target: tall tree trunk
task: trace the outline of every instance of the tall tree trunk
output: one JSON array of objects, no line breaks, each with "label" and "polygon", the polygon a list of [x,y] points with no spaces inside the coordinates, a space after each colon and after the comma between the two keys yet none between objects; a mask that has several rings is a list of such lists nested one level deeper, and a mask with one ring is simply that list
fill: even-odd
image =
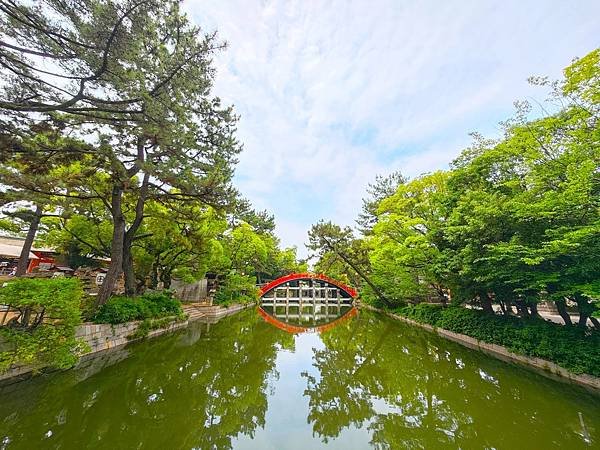
[{"label": "tall tree trunk", "polygon": [[43,209],[41,205],[37,205],[25,239],[19,258],[16,272],[15,276],[23,276],[27,271],[28,266],[29,262],[29,256],[43,213]]},{"label": "tall tree trunk", "polygon": [[566,307],[566,303],[565,299],[561,299],[559,300],[555,300],[555,304],[557,308],[559,314],[563,320],[565,325],[572,325],[572,321],[570,315],[567,311]]},{"label": "tall tree trunk", "polygon": [[527,308],[527,306],[524,300],[520,299],[515,301],[515,302],[519,316],[523,317],[524,318],[529,317],[529,312]]},{"label": "tall tree trunk", "polygon": [[172,269],[164,268],[160,275],[160,280],[162,281],[163,285],[163,289],[170,289],[171,284],[172,280]]},{"label": "tall tree trunk", "polygon": [[479,295],[481,306],[482,304],[483,311],[489,314],[494,314],[494,312],[491,299],[488,294],[481,294]]},{"label": "tall tree trunk", "polygon": [[579,320],[577,325],[581,328],[585,328],[587,325],[587,320],[591,315],[593,311],[593,306],[589,302],[587,298],[580,294],[575,294],[574,297],[576,303],[577,303],[579,314]]},{"label": "tall tree trunk", "polygon": [[127,237],[127,233],[124,238],[123,253],[123,268],[125,293],[127,296],[131,296],[135,295],[136,291],[136,283],[132,252],[131,251],[131,243]]},{"label": "tall tree trunk", "polygon": [[531,316],[537,318],[541,318],[541,317],[538,311],[538,306],[537,302],[531,302],[529,306]]},{"label": "tall tree trunk", "polygon": [[21,318],[20,316],[20,320],[22,327],[27,328],[29,325],[30,320],[32,311],[31,307],[26,307],[23,312]]},{"label": "tall tree trunk", "polygon": [[152,268],[150,278],[150,288],[154,290],[156,290],[158,285],[159,279],[158,269],[159,265],[159,258],[158,256],[152,265]]},{"label": "tall tree trunk", "polygon": [[580,311],[579,319],[577,325],[578,327],[582,328],[586,328],[587,324],[587,320],[588,320],[589,316],[588,314]]},{"label": "tall tree trunk", "polygon": [[125,233],[123,243],[123,266],[125,290],[126,295],[131,296],[136,293],[136,282],[135,275],[132,252],[131,251],[135,236],[142,223],[145,205],[147,197],[149,185],[149,173],[145,173],[141,184],[138,198],[136,204],[135,213],[135,217],[129,228]]},{"label": "tall tree trunk", "polygon": [[106,303],[113,291],[122,271],[123,259],[123,248],[125,232],[125,219],[122,212],[123,185],[119,184],[114,184],[111,197],[111,211],[113,218],[113,232],[111,248],[111,261],[110,266],[95,302],[95,307],[98,307]]}]

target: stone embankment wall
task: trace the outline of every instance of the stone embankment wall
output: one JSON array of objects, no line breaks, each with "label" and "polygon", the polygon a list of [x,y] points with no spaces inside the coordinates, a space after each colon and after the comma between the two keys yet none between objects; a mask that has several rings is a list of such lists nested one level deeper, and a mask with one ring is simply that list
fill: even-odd
[{"label": "stone embankment wall", "polygon": [[[141,322],[130,322],[116,325],[87,323],[79,326],[76,332],[76,337],[81,338],[90,346],[91,350],[89,353],[94,353],[122,346],[134,340],[129,338],[137,329]],[[208,307],[204,306],[184,305],[184,311],[188,316],[187,320],[173,323],[164,328],[151,330],[145,338],[153,337],[179,329],[187,327],[189,323],[197,320],[204,319],[210,321],[224,317],[255,305],[252,304],[236,304],[227,308],[220,306],[212,306]]]},{"label": "stone embankment wall", "polygon": [[[255,306],[254,302],[247,304],[235,304],[228,307],[217,306],[205,307],[202,308],[204,315],[207,319],[219,319],[225,316],[230,315],[239,311],[250,308]],[[184,304],[184,310],[188,311]]]},{"label": "stone embankment wall", "polygon": [[[136,331],[141,322],[131,322],[117,325],[103,324],[97,324],[87,323],[77,328],[76,335],[77,338],[81,338],[90,346],[91,350],[88,354],[99,352],[121,346],[133,341],[129,336]],[[150,331],[146,337],[153,337],[167,332],[188,326],[188,320],[185,321],[175,322],[169,325],[168,327]]]},{"label": "stone embankment wall", "polygon": [[[236,304],[229,307],[215,306],[209,306],[183,305],[184,312],[188,315],[188,320],[171,323],[167,327],[149,331],[147,336],[135,339],[128,338],[137,330],[141,322],[139,321],[115,325],[86,323],[79,326],[76,331],[76,337],[81,338],[89,345],[91,350],[82,356],[82,360],[86,361],[108,350],[118,348],[136,340],[153,337],[187,327],[192,321],[203,320],[213,323],[223,317],[254,306],[254,303],[249,304]],[[21,366],[12,369],[5,373],[0,375],[0,382],[18,381],[32,372],[33,367]]]},{"label": "stone embankment wall", "polygon": [[443,329],[434,327],[428,324],[423,324],[399,315],[380,310],[369,305],[361,304],[361,307],[382,313],[397,320],[425,329],[447,339],[451,340],[469,348],[481,351],[502,360],[528,367],[545,376],[557,380],[580,385],[596,393],[600,393],[600,378],[585,374],[575,374],[553,362],[544,359],[517,354],[512,352],[500,345],[487,343],[468,336]]}]

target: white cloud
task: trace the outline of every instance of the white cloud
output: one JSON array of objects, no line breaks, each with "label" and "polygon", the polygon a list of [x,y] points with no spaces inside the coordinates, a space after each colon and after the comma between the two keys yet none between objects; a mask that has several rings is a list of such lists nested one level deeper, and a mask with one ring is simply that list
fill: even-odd
[{"label": "white cloud", "polygon": [[258,206],[275,212],[283,243],[303,246],[308,226],[323,216],[348,225],[358,213],[365,186],[377,174],[399,169],[410,175],[442,168],[467,144],[469,131],[495,132],[497,122],[510,114],[513,100],[535,93],[524,81],[530,74],[547,74],[556,78],[573,57],[583,55],[600,44],[597,37],[600,3],[592,1],[564,2],[468,1],[323,1],[251,0],[205,1],[194,0],[184,3],[192,18],[208,31],[217,28],[230,47],[216,58],[217,78],[214,90],[240,114],[239,135],[245,146],[237,172],[239,188]]}]

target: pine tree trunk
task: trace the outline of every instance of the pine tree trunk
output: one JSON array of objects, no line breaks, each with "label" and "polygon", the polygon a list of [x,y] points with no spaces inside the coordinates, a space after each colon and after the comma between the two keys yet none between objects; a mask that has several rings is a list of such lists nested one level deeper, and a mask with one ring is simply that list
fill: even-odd
[{"label": "pine tree trunk", "polygon": [[114,185],[111,198],[111,211],[113,218],[113,235],[111,247],[111,261],[110,266],[95,302],[95,307],[98,307],[106,303],[114,290],[116,284],[122,271],[123,259],[123,249],[125,230],[125,219],[122,212],[122,207],[123,187],[120,185]]},{"label": "pine tree trunk", "polygon": [[135,213],[135,217],[129,228],[125,233],[123,243],[123,266],[125,290],[126,295],[133,296],[136,292],[136,284],[133,257],[131,249],[136,234],[142,223],[145,206],[149,185],[149,173],[145,173],[141,184],[138,198],[136,204]]},{"label": "pine tree trunk", "polygon": [[123,265],[124,281],[125,293],[127,296],[131,296],[135,295],[136,291],[136,283],[133,260],[133,256],[131,250],[131,243],[125,234],[123,249]]},{"label": "pine tree trunk", "polygon": [[391,307],[392,305],[383,293],[357,265],[352,262],[344,253],[340,251],[333,245],[325,239],[325,241],[330,249],[330,250],[337,254],[343,261],[347,264],[368,284],[377,296],[386,306]]},{"label": "pine tree trunk", "polygon": [[556,300],[555,303],[556,306],[559,314],[563,320],[565,325],[572,325],[572,321],[570,316],[566,308],[566,301],[563,299],[559,300]]},{"label": "pine tree trunk", "polygon": [[43,209],[41,205],[36,205],[36,209],[32,220],[29,227],[27,235],[23,244],[18,263],[16,273],[15,275],[18,277],[26,274],[29,262],[29,256],[43,213]]}]

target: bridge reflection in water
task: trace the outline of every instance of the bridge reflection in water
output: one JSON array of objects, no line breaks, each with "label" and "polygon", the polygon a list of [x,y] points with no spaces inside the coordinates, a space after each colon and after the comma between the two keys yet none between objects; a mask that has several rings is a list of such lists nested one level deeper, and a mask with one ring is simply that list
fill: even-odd
[{"label": "bridge reflection in water", "polygon": [[280,328],[292,333],[298,333],[310,331],[324,331],[357,314],[357,310],[354,306],[355,290],[323,275],[305,274],[292,274],[273,281],[261,288],[261,305],[258,311],[266,321]]}]

